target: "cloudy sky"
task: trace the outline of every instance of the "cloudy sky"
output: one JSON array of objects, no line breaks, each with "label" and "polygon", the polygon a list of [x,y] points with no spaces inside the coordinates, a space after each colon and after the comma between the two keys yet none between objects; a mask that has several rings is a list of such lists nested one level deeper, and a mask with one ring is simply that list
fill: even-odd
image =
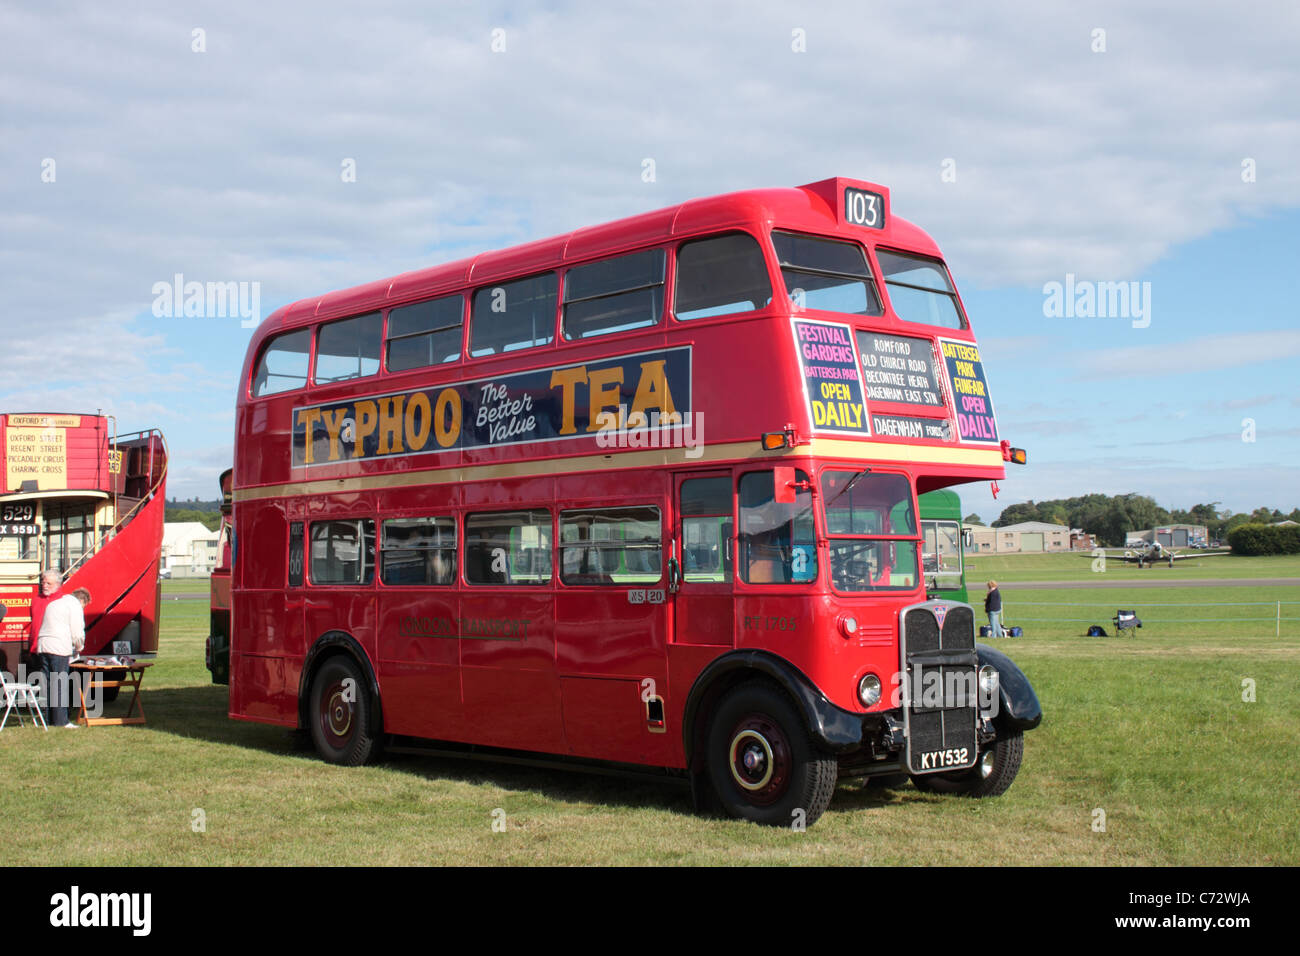
[{"label": "cloudy sky", "polygon": [[[181,274],[188,281],[257,283],[261,314],[304,296],[712,193],[849,176],[890,185],[895,212],[924,226],[944,248],[979,335],[1003,435],[1030,449],[1031,464],[1008,477],[996,504],[984,485],[965,493],[971,507],[990,519],[1008,502],[1097,492],[1147,492],[1169,507],[1216,500],[1233,509],[1300,506],[1300,396],[1294,372],[1300,362],[1300,7],[1287,1],[1218,6],[1177,3],[634,3],[312,3],[8,3],[0,8],[0,276],[8,373],[0,387],[0,410],[112,411],[124,429],[161,426],[173,450],[172,496],[214,498],[217,474],[230,462],[235,383],[250,333],[237,317],[155,317],[153,286]],[[1055,314],[1045,286],[1136,282],[1143,314]]]}]

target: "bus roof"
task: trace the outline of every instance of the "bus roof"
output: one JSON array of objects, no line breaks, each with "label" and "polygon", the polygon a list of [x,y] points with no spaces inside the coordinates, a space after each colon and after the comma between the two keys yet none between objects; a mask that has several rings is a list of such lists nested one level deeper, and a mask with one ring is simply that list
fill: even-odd
[{"label": "bus roof", "polygon": [[[862,239],[936,257],[941,255],[937,244],[924,230],[890,213],[888,188],[876,184],[839,177],[791,188],[749,190],[690,200],[676,205],[555,236],[299,300],[274,311],[261,325],[255,339],[323,319],[336,318],[417,300],[471,286],[555,268],[571,263],[686,237],[735,228],[763,232],[775,225],[790,229]],[[885,225],[881,230],[850,227],[842,219],[841,206],[845,188],[865,189],[885,197]]]}]

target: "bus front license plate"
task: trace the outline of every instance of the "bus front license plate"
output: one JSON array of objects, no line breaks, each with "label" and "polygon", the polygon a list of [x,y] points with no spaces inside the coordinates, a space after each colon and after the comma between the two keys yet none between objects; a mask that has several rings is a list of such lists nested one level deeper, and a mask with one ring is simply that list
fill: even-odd
[{"label": "bus front license plate", "polygon": [[913,767],[917,770],[922,772],[948,769],[956,769],[970,766],[974,758],[971,748],[965,747],[958,747],[948,749],[929,751],[913,755]]}]

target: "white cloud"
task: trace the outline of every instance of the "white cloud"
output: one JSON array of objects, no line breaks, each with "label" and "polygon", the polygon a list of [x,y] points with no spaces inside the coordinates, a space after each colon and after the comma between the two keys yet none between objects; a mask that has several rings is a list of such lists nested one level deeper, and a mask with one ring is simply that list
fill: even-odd
[{"label": "white cloud", "polygon": [[[1165,343],[1098,350],[1074,354],[1073,363],[1081,373],[1081,377],[1114,375],[1117,370],[1127,370],[1146,379],[1155,376],[1216,371],[1267,361],[1289,359],[1300,355],[1300,330],[1271,330],[1203,336],[1181,342]],[[1242,407],[1236,400],[1230,400],[1221,407],[1227,409]]]}]

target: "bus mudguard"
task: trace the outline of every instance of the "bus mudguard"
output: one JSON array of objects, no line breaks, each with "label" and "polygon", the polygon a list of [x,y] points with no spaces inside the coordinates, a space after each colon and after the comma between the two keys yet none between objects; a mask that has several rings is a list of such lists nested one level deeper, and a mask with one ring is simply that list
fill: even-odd
[{"label": "bus mudguard", "polygon": [[687,763],[691,763],[696,740],[696,722],[700,707],[720,680],[725,684],[732,683],[725,678],[762,675],[781,686],[799,707],[814,739],[823,748],[832,752],[846,752],[858,748],[864,740],[864,715],[842,709],[830,702],[800,670],[785,660],[769,652],[756,650],[739,650],[724,654],[707,665],[695,680],[686,703],[683,726]]},{"label": "bus mudguard", "polygon": [[353,636],[341,631],[328,631],[315,642],[305,657],[300,675],[298,698],[300,727],[307,727],[307,710],[310,705],[311,681],[318,661],[332,651],[339,649],[356,662],[366,676],[372,701],[375,705],[372,710],[373,716],[371,731],[375,734],[383,734],[382,700],[374,668],[360,643]]},{"label": "bus mudguard", "polygon": [[1041,705],[1032,686],[1025,675],[1011,659],[1001,652],[989,646],[976,643],[979,666],[990,664],[997,670],[999,677],[999,712],[994,721],[997,726],[1017,730],[1029,730],[1038,726],[1042,718]]}]

